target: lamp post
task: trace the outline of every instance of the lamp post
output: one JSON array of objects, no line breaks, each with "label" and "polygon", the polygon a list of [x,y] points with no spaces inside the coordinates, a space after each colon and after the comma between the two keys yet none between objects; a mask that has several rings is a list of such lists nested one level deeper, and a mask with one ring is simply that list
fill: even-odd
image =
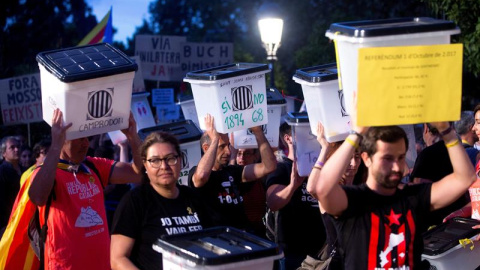
[{"label": "lamp post", "polygon": [[271,72],[270,81],[270,88],[274,88],[274,76],[273,63],[277,58],[276,53],[278,48],[280,47],[283,28],[283,20],[281,18],[278,5],[271,3],[265,3],[260,7],[258,24],[262,42],[265,49],[267,53],[267,58]]}]

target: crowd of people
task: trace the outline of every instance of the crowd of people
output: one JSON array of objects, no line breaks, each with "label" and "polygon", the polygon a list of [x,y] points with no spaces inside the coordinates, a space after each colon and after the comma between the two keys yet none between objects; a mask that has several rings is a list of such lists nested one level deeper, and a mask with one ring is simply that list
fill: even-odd
[{"label": "crowd of people", "polygon": [[[2,161],[0,168],[0,236],[9,225],[25,184],[29,185],[26,192],[30,201],[39,211],[40,223],[46,225],[47,231],[42,264],[47,269],[162,269],[162,255],[151,247],[160,236],[196,231],[215,226],[231,226],[277,243],[285,257],[275,262],[275,269],[310,269],[324,248],[335,259],[331,261],[333,269],[428,269],[428,262],[422,260],[423,242],[422,233],[456,216],[480,219],[480,181],[475,171],[479,169],[480,104],[472,111],[462,112],[460,120],[454,123],[445,122],[425,123],[422,127],[422,138],[417,143],[418,156],[412,169],[407,167],[406,158],[409,142],[404,129],[396,126],[374,127],[359,127],[352,121],[350,134],[342,141],[330,143],[326,140],[322,124],[318,122],[317,139],[322,148],[308,177],[299,176],[291,127],[285,122],[280,127],[279,148],[271,148],[261,127],[249,128],[257,141],[256,149],[234,149],[231,136],[216,132],[213,116],[207,115],[204,120],[206,129],[200,140],[202,159],[189,171],[188,186],[178,184],[182,163],[182,152],[176,136],[163,132],[152,132],[141,142],[134,118],[130,116],[128,128],[122,130],[128,139],[116,146],[110,145],[97,137],[66,140],[66,131],[72,125],[62,123],[62,112],[56,108],[53,115],[50,139],[38,142],[31,148],[20,138],[9,136],[1,140]],[[1,254],[0,263],[7,261],[6,254]],[[3,237],[0,243],[0,250],[7,240]]]}]

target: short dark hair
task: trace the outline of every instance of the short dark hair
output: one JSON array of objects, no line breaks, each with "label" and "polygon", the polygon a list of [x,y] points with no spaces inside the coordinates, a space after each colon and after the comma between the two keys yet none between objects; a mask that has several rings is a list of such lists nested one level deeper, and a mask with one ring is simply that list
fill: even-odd
[{"label": "short dark hair", "polygon": [[475,115],[478,110],[479,112],[480,108],[480,104],[479,104],[475,106],[473,110],[474,114]]},{"label": "short dark hair", "polygon": [[280,140],[285,147],[288,147],[288,145],[286,141],[284,139],[284,135],[289,135],[290,137],[292,133],[292,129],[290,125],[286,122],[285,122],[281,124],[279,130]]},{"label": "short dark hair", "polygon": [[460,120],[456,121],[454,125],[456,131],[459,135],[463,135],[469,133],[475,123],[474,115],[473,111],[462,111]]},{"label": "short dark hair", "polygon": [[33,156],[35,159],[39,157],[41,152],[47,152],[51,145],[51,141],[47,139],[42,139],[34,145],[33,150]]},{"label": "short dark hair", "polygon": [[140,147],[140,154],[143,160],[146,160],[147,156],[147,151],[149,147],[156,143],[168,143],[172,145],[179,156],[182,156],[178,139],[173,135],[169,133],[165,132],[151,132],[145,139]]},{"label": "short dark hair", "polygon": [[408,138],[406,133],[401,127],[395,126],[382,126],[380,127],[371,127],[364,136],[364,137],[361,143],[361,151],[366,153],[370,156],[374,155],[377,150],[376,143],[378,140],[389,143],[393,143],[399,140],[403,139],[405,143],[406,149],[408,149]]}]

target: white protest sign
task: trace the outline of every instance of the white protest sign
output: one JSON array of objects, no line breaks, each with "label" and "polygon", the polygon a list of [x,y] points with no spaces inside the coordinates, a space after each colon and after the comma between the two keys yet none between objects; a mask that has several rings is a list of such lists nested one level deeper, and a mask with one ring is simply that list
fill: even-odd
[{"label": "white protest sign", "polygon": [[142,67],[143,78],[148,80],[161,81],[181,81],[183,77],[183,73],[181,71],[181,54],[182,46],[186,41],[186,37],[176,36],[148,35],[137,35],[135,39],[135,56],[139,56]]},{"label": "white protest sign", "polygon": [[158,89],[152,89],[152,105],[155,106],[166,105],[170,105],[174,103],[174,89],[172,88],[160,88]]},{"label": "white protest sign", "polygon": [[166,105],[156,106],[156,110],[157,116],[159,123],[163,123],[168,122],[171,120],[175,120],[179,119],[180,115],[179,110],[179,106],[176,104],[169,104],[171,105]]},{"label": "white protest sign", "polygon": [[10,125],[23,124],[43,121],[42,114],[42,107],[40,83],[40,74],[38,73],[21,76],[0,80],[0,104],[2,117],[4,125]]},{"label": "white protest sign", "polygon": [[233,43],[200,43],[186,42],[183,46],[182,56],[181,61],[181,70],[184,76],[187,72],[201,70],[228,64],[233,63]]}]

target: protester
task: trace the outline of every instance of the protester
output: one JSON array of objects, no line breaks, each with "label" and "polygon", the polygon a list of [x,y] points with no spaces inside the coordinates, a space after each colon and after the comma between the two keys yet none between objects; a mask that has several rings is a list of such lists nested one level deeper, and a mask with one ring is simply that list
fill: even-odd
[{"label": "protester", "polygon": [[260,126],[250,128],[256,139],[262,162],[243,166],[228,165],[231,153],[229,148],[230,144],[229,139],[227,134],[219,134],[215,128],[213,116],[206,114],[205,119],[206,132],[202,136],[200,140],[201,146],[204,153],[197,166],[195,166],[190,170],[188,182],[190,186],[195,188],[206,203],[214,209],[217,214],[214,218],[215,225],[232,226],[241,229],[248,229],[248,221],[245,212],[243,202],[243,198],[240,194],[239,187],[239,183],[258,180],[275,170],[276,166],[276,160],[272,150]]},{"label": "protester", "polygon": [[[109,183],[139,182],[141,178],[140,170],[142,162],[138,151],[134,151],[134,160],[133,164],[98,158],[85,157],[90,143],[86,137],[72,140],[66,140],[66,131],[72,124],[63,124],[63,114],[59,109],[55,109],[53,114],[51,132],[52,143],[43,164],[35,170],[31,178],[31,185],[28,193],[31,201],[40,208],[40,224],[44,223],[44,213],[46,206],[50,201],[49,214],[47,221],[48,228],[45,246],[45,269],[110,269],[110,239],[107,226],[102,188]],[[132,148],[137,150],[140,142],[136,129],[136,124],[132,114],[130,114],[129,126],[122,131],[126,136]]]},{"label": "protester", "polygon": [[33,150],[33,155],[36,161],[34,165],[28,168],[22,175],[20,181],[20,189],[16,197],[5,232],[0,242],[0,254],[4,255],[0,257],[0,269],[39,269],[40,262],[34,254],[32,247],[31,249],[30,241],[28,237],[28,225],[35,213],[36,207],[29,199],[28,192],[30,185],[30,178],[35,168],[42,164],[50,146],[50,140],[42,140],[35,144]]},{"label": "protester", "polygon": [[178,141],[173,135],[161,132],[155,132],[147,136],[140,149],[143,165],[146,171],[143,183],[125,195],[118,207],[113,220],[111,250],[111,263],[112,269],[162,269],[162,255],[151,248],[154,242],[162,236],[200,230],[211,225],[208,211],[204,204],[191,188],[177,183],[180,176],[182,155]]},{"label": "protester", "polygon": [[[478,141],[478,137],[475,132],[473,128],[475,124],[474,111],[462,111],[460,120],[456,121],[454,124],[455,129],[460,138],[465,149],[473,165],[475,166],[477,162],[477,156],[479,151],[472,146]],[[477,106],[477,111],[480,110],[480,106]]]},{"label": "protester", "polygon": [[[263,222],[263,218],[266,212],[266,198],[265,177],[256,181],[243,182],[239,184],[240,194],[243,198],[245,212],[250,226],[252,228],[251,232],[258,236],[265,238],[265,226]],[[259,162],[260,157],[257,149],[243,149],[245,148],[236,149],[232,147],[232,154],[235,158],[234,164],[244,166]]]},{"label": "protester", "polygon": [[3,162],[0,166],[0,238],[2,235],[6,226],[16,197],[20,187],[20,179],[23,169],[20,164],[20,145],[18,140],[14,136],[9,136],[2,139],[1,144],[1,150]]},{"label": "protester", "polygon": [[[450,219],[457,217],[463,217],[475,219],[480,221],[480,161],[476,165],[476,169],[477,179],[468,189],[471,201],[464,206],[454,211],[445,218],[442,222],[446,222]],[[478,138],[480,135],[480,105],[477,105],[474,109],[474,125],[472,126],[472,130]],[[476,236],[476,240],[480,240],[480,234]],[[480,225],[478,225],[473,227],[479,229],[480,229]]]},{"label": "protester", "polygon": [[[343,254],[336,248],[337,238],[338,234],[333,221],[333,217],[325,212],[320,203],[319,208],[322,215],[322,219],[325,227],[326,235],[326,250],[319,250],[318,254],[314,257],[307,255],[299,270],[306,269],[311,269],[310,266],[314,265],[320,260],[326,260],[326,257],[332,256],[329,269],[343,269]],[[329,158],[341,145],[343,141],[328,143],[325,137],[323,124],[318,123],[317,128],[317,140],[321,146],[321,150],[314,166],[309,176],[307,184],[307,191],[315,197],[316,195],[316,186],[320,178],[320,172]],[[341,177],[338,182],[341,185],[352,185],[361,163],[361,159],[359,151],[355,151],[352,155],[350,163]]]},{"label": "protester", "polygon": [[306,188],[307,184],[307,178],[298,176],[297,165],[294,157],[295,156],[291,126],[284,122],[280,127],[281,142],[285,144],[288,149],[288,156],[283,161],[278,163],[275,171],[267,176],[267,204],[270,210],[267,219],[272,220],[266,224],[270,227],[274,227],[274,240],[283,250],[285,257],[284,263],[286,269],[297,269],[308,254],[314,258],[325,242],[325,231],[319,210],[317,200],[308,193]]},{"label": "protester", "polygon": [[[436,182],[453,172],[452,163],[448,154],[448,150],[442,137],[438,129],[434,126],[430,124],[424,124],[424,139],[427,145],[427,147],[418,155],[410,175],[410,180],[412,183],[431,182]],[[468,192],[466,192],[451,204],[442,209],[428,213],[427,221],[426,222],[428,227],[439,225],[446,216],[453,211],[460,208],[469,202]]]},{"label": "protester", "polygon": [[[322,206],[326,212],[336,217],[334,221],[339,231],[339,243],[345,254],[345,269],[421,269],[421,254],[423,250],[422,232],[426,230],[425,219],[427,212],[447,206],[464,193],[475,180],[475,174],[471,163],[453,128],[446,122],[439,122],[430,124],[438,130],[446,146],[454,171],[437,182],[405,186],[399,190],[398,185],[402,178],[406,162],[405,158],[408,144],[407,136],[402,128],[395,126],[371,127],[360,127],[355,124],[355,109],[352,115],[352,134],[348,136],[343,144],[330,158],[320,172],[321,181],[317,182],[316,193]],[[339,186],[338,180],[344,172],[359,144],[361,144],[361,157],[368,169],[368,177],[365,184],[358,186]]]},{"label": "protester", "polygon": [[42,164],[43,163],[47,153],[48,153],[49,147],[50,149],[51,141],[49,140],[43,139],[34,145],[33,150],[33,157],[35,160],[35,165],[38,166]]},{"label": "protester", "polygon": [[35,162],[33,159],[32,150],[28,145],[23,145],[20,150],[20,163],[21,167],[26,169],[27,168],[31,167]]}]

